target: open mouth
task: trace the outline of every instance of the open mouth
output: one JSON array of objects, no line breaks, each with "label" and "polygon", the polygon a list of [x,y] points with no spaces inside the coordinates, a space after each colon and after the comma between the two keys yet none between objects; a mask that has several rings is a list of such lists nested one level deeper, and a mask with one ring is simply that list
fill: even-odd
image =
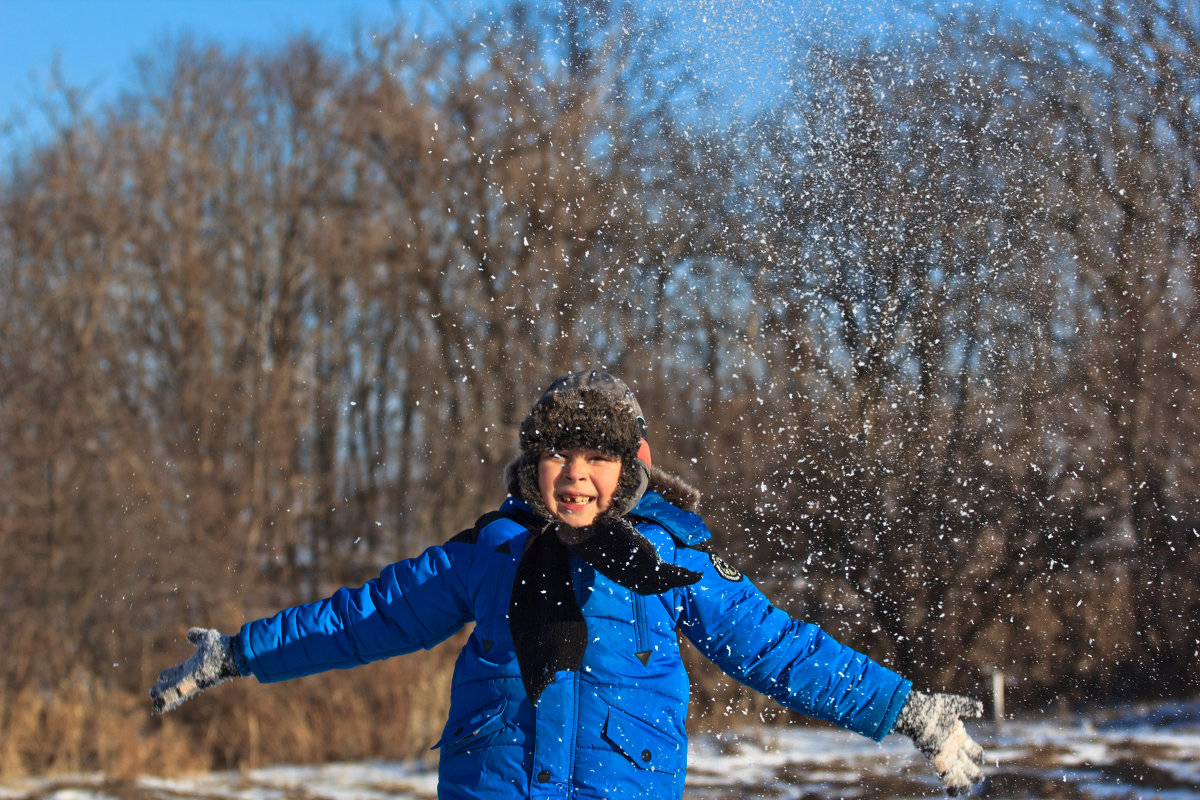
[{"label": "open mouth", "polygon": [[593,502],[596,497],[571,494],[560,494],[556,496],[559,505],[563,507],[565,511],[574,511],[581,510]]}]

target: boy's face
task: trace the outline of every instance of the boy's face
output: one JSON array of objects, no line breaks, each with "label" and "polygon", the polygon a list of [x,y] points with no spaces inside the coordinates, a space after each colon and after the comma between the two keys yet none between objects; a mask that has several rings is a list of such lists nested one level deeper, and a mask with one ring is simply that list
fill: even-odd
[{"label": "boy's face", "polygon": [[565,451],[541,455],[538,466],[538,484],[545,506],[556,519],[574,528],[589,525],[603,512],[611,507],[621,474],[621,461],[613,456],[590,449],[571,449]]}]

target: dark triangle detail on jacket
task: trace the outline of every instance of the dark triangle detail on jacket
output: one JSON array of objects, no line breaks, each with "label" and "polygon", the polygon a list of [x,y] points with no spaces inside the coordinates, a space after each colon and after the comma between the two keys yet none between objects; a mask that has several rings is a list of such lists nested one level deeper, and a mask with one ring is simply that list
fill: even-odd
[{"label": "dark triangle detail on jacket", "polygon": [[642,651],[635,654],[639,660],[644,664],[642,665],[647,665],[652,651]]},{"label": "dark triangle detail on jacket", "polygon": [[448,543],[462,543],[474,545],[477,542],[479,531],[477,527],[471,527],[463,530],[448,540]]}]

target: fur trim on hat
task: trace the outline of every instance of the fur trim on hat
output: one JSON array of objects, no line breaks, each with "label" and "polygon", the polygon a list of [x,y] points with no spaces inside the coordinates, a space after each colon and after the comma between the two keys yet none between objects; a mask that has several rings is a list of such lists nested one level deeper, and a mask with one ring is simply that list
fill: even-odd
[{"label": "fur trim on hat", "polygon": [[519,437],[522,452],[529,454],[542,454],[579,448],[596,450],[624,459],[628,457],[636,458],[641,439],[640,425],[627,406],[608,393],[588,388],[577,390],[548,391],[535,405],[521,425]]}]

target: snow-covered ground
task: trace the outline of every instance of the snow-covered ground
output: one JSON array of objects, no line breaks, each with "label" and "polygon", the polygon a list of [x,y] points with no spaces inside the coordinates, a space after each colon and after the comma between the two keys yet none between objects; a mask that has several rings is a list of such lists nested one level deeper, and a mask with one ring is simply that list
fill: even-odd
[{"label": "snow-covered ground", "polygon": [[[1068,800],[1200,799],[1200,698],[1192,701],[1117,709],[1080,716],[1014,720],[1001,726],[980,723],[972,728],[988,751],[987,783],[973,794],[990,798],[1052,798]],[[890,736],[881,745],[834,729],[798,727],[779,729],[764,728],[697,738],[691,747],[687,797],[697,800],[737,799],[804,800],[851,798],[882,800],[941,796],[934,776],[904,738]],[[436,775],[413,765],[393,761],[312,766],[285,766],[175,778],[146,777],[122,783],[100,775],[74,775],[0,782],[0,798],[36,800],[244,800],[427,800],[436,796]]]}]

